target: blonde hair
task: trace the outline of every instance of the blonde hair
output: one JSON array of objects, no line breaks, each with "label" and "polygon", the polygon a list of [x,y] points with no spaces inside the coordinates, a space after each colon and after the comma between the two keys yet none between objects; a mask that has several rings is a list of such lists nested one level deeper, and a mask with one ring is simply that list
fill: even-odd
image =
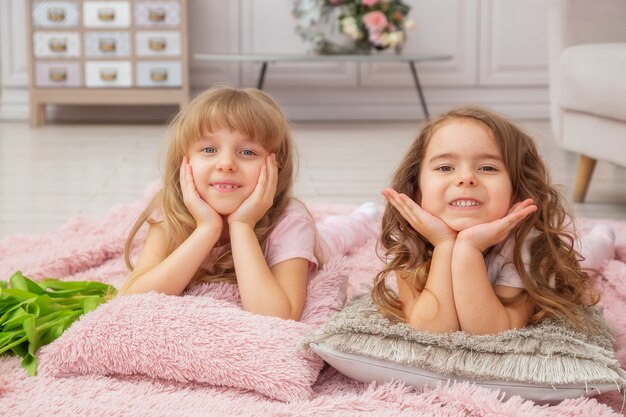
[{"label": "blonde hair", "polygon": [[[270,234],[284,212],[291,198],[295,169],[295,152],[288,122],[277,103],[268,95],[256,89],[238,89],[228,86],[217,86],[204,91],[185,106],[175,117],[169,125],[168,134],[169,141],[165,154],[161,188],[137,219],[127,239],[124,252],[126,266],[132,271],[133,267],[130,257],[132,243],[142,225],[147,222],[155,223],[150,217],[160,210],[163,218],[161,224],[169,240],[166,256],[170,254],[195,230],[196,223],[183,201],[179,177],[180,164],[192,144],[208,132],[214,132],[222,128],[241,133],[252,138],[259,143],[270,153],[275,153],[278,166],[277,188],[272,206],[255,227],[255,232],[263,250]],[[231,249],[216,260],[211,271],[201,268],[194,274],[194,279],[210,282],[224,281],[236,283]],[[126,287],[132,282],[127,282]]]},{"label": "blonde hair", "polygon": [[[575,236],[567,227],[571,219],[564,206],[558,189],[552,185],[548,170],[538,153],[534,140],[518,127],[504,118],[488,110],[478,107],[469,106],[455,109],[432,120],[428,121],[410,147],[393,176],[391,188],[421,202],[419,179],[420,168],[430,140],[439,128],[453,120],[468,119],[482,124],[492,132],[503,157],[504,163],[512,183],[512,204],[531,197],[539,209],[522,221],[513,232],[515,241],[512,261],[526,289],[520,295],[511,299],[500,299],[505,305],[520,302],[529,296],[536,307],[529,322],[537,322],[546,318],[556,318],[577,325],[581,324],[577,314],[580,306],[597,304],[598,296],[593,292],[590,276],[580,268],[581,255],[574,249]],[[424,290],[430,267],[433,246],[422,236],[388,203],[383,215],[380,245],[386,250],[387,266],[376,276],[372,292],[372,299],[382,313],[390,319],[406,321],[402,303],[394,292],[386,286],[386,277],[393,271],[403,271],[404,277],[413,288],[420,292]],[[541,232],[530,243],[530,264],[527,272],[522,259],[522,244],[534,228]]]}]

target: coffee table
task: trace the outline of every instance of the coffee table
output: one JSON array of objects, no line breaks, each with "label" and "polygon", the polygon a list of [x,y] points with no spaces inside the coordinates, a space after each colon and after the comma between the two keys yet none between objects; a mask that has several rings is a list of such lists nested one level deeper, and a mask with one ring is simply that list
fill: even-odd
[{"label": "coffee table", "polygon": [[360,62],[364,63],[377,62],[391,62],[408,63],[425,118],[430,117],[427,105],[418,76],[418,72],[415,63],[422,62],[441,61],[451,59],[452,55],[432,54],[380,54],[376,53],[370,54],[330,55],[304,54],[208,54],[198,53],[194,55],[194,59],[198,61],[209,62],[250,62],[261,63],[260,71],[257,80],[257,88],[262,90],[264,86],[266,74],[270,63],[285,62]]}]

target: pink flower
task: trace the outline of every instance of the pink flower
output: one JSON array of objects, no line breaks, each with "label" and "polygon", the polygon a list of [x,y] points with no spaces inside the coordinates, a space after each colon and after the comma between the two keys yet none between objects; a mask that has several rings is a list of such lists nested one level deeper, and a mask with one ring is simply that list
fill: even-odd
[{"label": "pink flower", "polygon": [[368,30],[368,31],[379,32],[379,33],[383,31],[387,25],[388,21],[384,13],[380,11],[375,11],[364,14],[362,19],[364,23]]},{"label": "pink flower", "polygon": [[379,0],[362,0],[361,3],[362,5],[367,6],[371,6],[375,5],[378,1]]},{"label": "pink flower", "polygon": [[377,46],[382,44],[382,35],[380,32],[370,31],[369,30],[368,39],[372,44],[377,45]]}]

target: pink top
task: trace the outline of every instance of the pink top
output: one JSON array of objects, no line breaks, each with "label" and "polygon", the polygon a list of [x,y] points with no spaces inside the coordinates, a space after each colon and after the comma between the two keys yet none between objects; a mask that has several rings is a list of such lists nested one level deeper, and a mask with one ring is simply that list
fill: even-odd
[{"label": "pink top", "polygon": [[291,200],[284,213],[283,216],[269,236],[265,248],[264,255],[269,267],[290,259],[297,258],[302,258],[309,261],[309,267],[310,271],[316,270],[318,266],[318,261],[315,256],[315,249],[317,244],[315,223],[311,215],[303,204],[296,200]]},{"label": "pink top", "polygon": [[[515,242],[514,236],[509,238],[495,247],[485,260],[487,266],[489,279],[493,285],[500,285],[518,288],[525,288],[513,262],[513,250]],[[534,228],[528,235],[523,244],[521,255],[523,263],[527,271],[529,270],[530,258],[530,242],[540,233]]]}]

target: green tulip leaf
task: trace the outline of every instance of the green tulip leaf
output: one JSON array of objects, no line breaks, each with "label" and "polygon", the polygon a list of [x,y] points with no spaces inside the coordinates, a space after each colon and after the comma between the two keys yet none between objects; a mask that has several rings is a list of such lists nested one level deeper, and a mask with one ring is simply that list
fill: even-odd
[{"label": "green tulip leaf", "polygon": [[18,270],[10,279],[11,288],[18,289],[29,292],[35,294],[40,295],[44,294],[44,289],[35,282],[31,280],[26,277]]},{"label": "green tulip leaf", "polygon": [[36,376],[37,361],[36,357],[32,354],[28,353],[30,354],[25,355],[22,360],[21,365],[26,371],[29,376]]},{"label": "green tulip leaf", "polygon": [[7,321],[3,325],[2,329],[5,331],[13,330],[17,328],[21,328],[25,320],[32,317],[34,319],[35,316],[29,313],[22,308],[13,311]]}]

